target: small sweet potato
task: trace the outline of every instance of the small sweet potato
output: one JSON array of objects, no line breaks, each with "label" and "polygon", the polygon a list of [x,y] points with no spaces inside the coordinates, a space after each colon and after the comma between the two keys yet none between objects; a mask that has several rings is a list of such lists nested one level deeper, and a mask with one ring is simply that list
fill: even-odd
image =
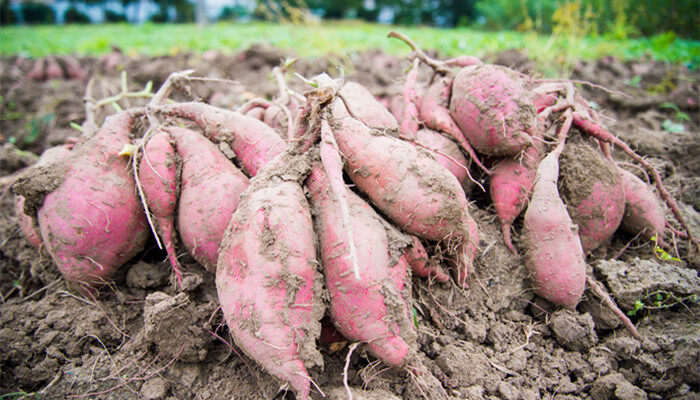
[{"label": "small sweet potato", "polygon": [[138,172],[139,179],[147,205],[155,220],[157,229],[177,278],[178,282],[182,282],[175,247],[175,241],[176,237],[174,219],[179,196],[179,171],[180,167],[174,147],[167,132],[159,129],[154,135],[149,138],[145,145]]},{"label": "small sweet potato", "polygon": [[[15,195],[15,212],[17,216],[20,229],[26,238],[33,247],[39,248],[42,242],[38,228],[32,217],[24,213],[24,196],[20,195]],[[37,162],[32,168],[44,166],[68,156],[73,145],[65,144],[50,148],[44,151]]]},{"label": "small sweet potato", "polygon": [[384,129],[394,129],[398,128],[398,123],[395,117],[380,103],[376,99],[365,87],[355,82],[350,81],[345,83],[339,92],[343,99],[337,98],[333,107],[334,117],[339,118],[349,115],[351,115],[357,118],[368,126],[373,128]]},{"label": "small sweet potato", "polygon": [[620,168],[620,175],[625,198],[625,211],[621,223],[621,228],[626,231],[632,234],[640,234],[647,239],[650,239],[657,234],[657,240],[661,240],[661,235],[664,230],[666,222],[664,210],[658,198],[647,184],[629,171]]}]

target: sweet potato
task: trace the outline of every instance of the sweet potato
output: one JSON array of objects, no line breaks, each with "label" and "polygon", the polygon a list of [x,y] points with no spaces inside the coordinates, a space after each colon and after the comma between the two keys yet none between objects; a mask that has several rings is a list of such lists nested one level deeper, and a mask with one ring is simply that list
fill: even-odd
[{"label": "sweet potato", "polygon": [[406,263],[402,258],[402,248],[408,244],[408,239],[395,232],[402,242],[392,243],[398,240],[388,234],[385,224],[374,210],[356,195],[345,188],[352,217],[351,226],[361,269],[359,280],[354,276],[349,244],[345,239],[345,233],[342,229],[343,221],[340,204],[328,189],[330,182],[318,164],[306,181],[315,217],[315,225],[319,238],[320,252],[326,286],[330,293],[330,315],[339,332],[348,339],[367,343],[370,352],[390,365],[398,367],[405,364],[410,354],[410,348],[406,341],[416,339],[408,309],[410,290]]},{"label": "sweet potato", "polygon": [[64,73],[61,67],[53,56],[47,56],[46,59],[45,76],[47,80],[60,79],[64,77]]},{"label": "sweet potato", "polygon": [[218,263],[216,281],[221,308],[236,344],[247,354],[272,375],[291,384],[300,400],[309,399],[310,379],[307,369],[315,365],[322,365],[323,360],[315,345],[322,328],[319,322],[323,314],[323,307],[318,297],[322,284],[316,269],[317,262],[313,226],[308,204],[299,182],[309,167],[299,160],[284,153],[261,170],[253,180],[231,222],[222,242]]},{"label": "sweet potato", "polygon": [[188,251],[198,262],[208,270],[214,272],[216,268],[220,244],[230,220],[239,204],[241,194],[246,190],[249,184],[248,178],[241,172],[219,151],[217,147],[198,133],[185,128],[172,127],[168,128],[175,141],[175,148],[182,161],[181,187],[178,205],[178,215],[177,222],[181,240]]},{"label": "sweet potato", "polygon": [[84,68],[82,68],[79,62],[75,57],[71,56],[66,56],[62,58],[62,60],[65,67],[66,75],[67,79],[82,80],[87,79],[87,73]]},{"label": "sweet potato", "polygon": [[469,244],[478,245],[478,239],[470,233],[469,224],[472,219],[469,214],[466,198],[458,180],[429,155],[409,143],[381,134],[372,135],[372,130],[362,123],[352,118],[343,118],[335,121],[334,133],[340,152],[347,158],[346,171],[359,189],[366,194],[383,213],[403,231],[429,240],[444,241],[456,243],[454,251],[458,259],[459,283],[464,285],[468,271],[472,269],[473,257],[466,248]]},{"label": "sweet potato", "polygon": [[86,289],[107,282],[117,269],[142,249],[148,236],[148,229],[144,212],[136,193],[135,182],[128,168],[129,160],[119,154],[123,147],[130,142],[130,131],[134,116],[128,112],[122,112],[108,118],[98,133],[80,144],[65,158],[46,167],[40,167],[14,184],[14,191],[25,197],[25,212],[36,215],[44,245],[68,282],[86,284]]},{"label": "sweet potato", "polygon": [[262,121],[264,117],[266,109],[261,107],[254,107],[243,114],[247,116]]},{"label": "sweet potato", "polygon": [[490,195],[499,221],[506,246],[515,254],[518,254],[512,243],[510,230],[514,220],[518,217],[525,207],[531,195],[537,169],[542,156],[543,148],[540,134],[536,134],[533,145],[527,148],[522,155],[514,158],[506,158],[496,163],[493,168],[493,173],[490,180]]},{"label": "sweet potato", "polygon": [[349,115],[352,115],[370,127],[380,129],[397,129],[399,124],[394,116],[381,104],[376,99],[365,87],[355,82],[349,81],[344,84],[339,92],[342,99],[336,99],[333,109],[334,117],[339,118]]},{"label": "sweet potato", "polygon": [[632,234],[641,234],[644,238],[649,239],[656,235],[658,240],[661,240],[661,235],[664,231],[666,220],[664,211],[658,198],[646,183],[630,172],[623,169],[619,169],[620,175],[625,198],[625,211],[620,225],[622,229]]},{"label": "sweet potato", "polygon": [[462,131],[450,114],[450,110],[447,108],[450,100],[450,88],[452,83],[452,79],[448,77],[440,77],[431,85],[430,85],[417,104],[421,120],[429,128],[439,132],[443,132],[456,141],[479,167],[485,171],[490,172],[481,162],[473,147],[467,139]]},{"label": "sweet potato", "polygon": [[31,69],[27,73],[27,78],[39,81],[46,79],[45,60],[44,58],[38,58],[34,63]]},{"label": "sweet potato", "polygon": [[536,121],[536,113],[530,92],[525,86],[521,77],[514,71],[505,67],[483,64],[461,69],[454,78],[449,106],[450,114],[474,149],[480,153],[496,156],[517,155],[531,142],[530,136],[534,133],[533,129]]},{"label": "sweet potato", "polygon": [[439,282],[447,282],[449,278],[440,265],[430,260],[426,249],[417,237],[411,235],[411,245],[404,250],[404,258],[414,274],[421,277],[426,278],[434,277]]},{"label": "sweet potato", "polygon": [[465,168],[469,168],[471,162],[464,156],[459,147],[455,142],[438,132],[428,129],[420,129],[416,134],[416,142],[430,150],[438,162],[457,178],[463,189],[466,194],[470,194],[473,183],[469,176],[468,172]]},{"label": "sweet potato", "polygon": [[176,236],[174,220],[179,194],[179,171],[180,167],[175,150],[166,131],[160,130],[149,138],[144,147],[144,152],[141,158],[138,174],[140,183],[149,209],[155,219],[157,230],[179,283],[181,283],[181,275],[175,247],[175,240]]},{"label": "sweet potato", "polygon": [[625,211],[625,195],[621,187],[621,183],[618,168],[590,143],[579,135],[575,135],[569,140],[561,157],[561,172],[559,182],[560,194],[574,223],[578,225],[578,232],[584,251],[588,252],[598,247],[610,239],[619,226]]},{"label": "sweet potato", "polygon": [[287,145],[274,130],[263,122],[236,112],[217,108],[203,103],[190,102],[167,105],[157,108],[161,113],[191,120],[201,128],[207,138],[216,143],[227,142],[235,154],[242,170],[250,176],[254,176],[260,168],[286,149]]},{"label": "sweet potato", "polygon": [[[26,238],[33,247],[39,248],[42,242],[38,228],[32,217],[24,213],[24,196],[20,195],[15,195],[15,212],[17,216],[20,229]],[[72,144],[65,144],[50,148],[44,151],[37,162],[32,168],[44,166],[67,156],[72,148]]]},{"label": "sweet potato", "polygon": [[559,171],[558,158],[562,150],[560,145],[544,158],[538,167],[532,196],[524,218],[522,239],[526,257],[526,265],[536,292],[541,296],[556,304],[572,309],[578,304],[585,288],[586,280],[586,268],[583,249],[575,227],[557,190],[557,183]]}]

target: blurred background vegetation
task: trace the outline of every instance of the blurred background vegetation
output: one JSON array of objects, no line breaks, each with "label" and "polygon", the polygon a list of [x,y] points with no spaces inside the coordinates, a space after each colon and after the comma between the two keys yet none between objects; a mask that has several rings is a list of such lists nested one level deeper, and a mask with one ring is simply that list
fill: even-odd
[{"label": "blurred background vegetation", "polygon": [[53,1],[43,0],[23,1],[0,0],[0,21],[3,25],[14,24],[86,23],[93,22],[169,22],[180,23],[225,20],[231,21],[266,20],[283,18],[296,19],[320,18],[325,19],[359,19],[371,22],[390,23],[401,25],[424,25],[440,27],[468,27],[494,31],[509,30],[544,33],[577,32],[582,35],[622,38],[670,34],[685,38],[700,39],[700,0],[558,0],[155,0],[65,0]]}]

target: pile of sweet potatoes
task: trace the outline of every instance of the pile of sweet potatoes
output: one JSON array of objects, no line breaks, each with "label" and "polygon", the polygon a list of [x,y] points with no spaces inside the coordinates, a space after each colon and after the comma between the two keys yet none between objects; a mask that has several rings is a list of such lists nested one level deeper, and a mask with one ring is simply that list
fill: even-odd
[{"label": "pile of sweet potatoes", "polygon": [[[521,250],[536,293],[558,305],[575,309],[587,284],[585,255],[608,241],[619,227],[661,242],[667,222],[662,204],[645,182],[617,166],[608,147],[613,143],[638,161],[638,156],[607,131],[571,84],[538,81],[506,68],[482,63],[471,56],[441,62],[430,58],[405,36],[391,33],[413,46],[415,57],[401,93],[391,101],[391,113],[362,85],[324,75],[313,78],[315,87],[302,95],[290,93],[276,72],[281,94],[277,99],[253,102],[234,112],[199,102],[164,102],[171,87],[163,87],[148,106],[124,110],[108,118],[97,132],[75,145],[51,150],[13,185],[21,228],[33,245],[47,251],[68,281],[87,293],[108,282],[117,269],[142,250],[150,233],[167,253],[178,283],[183,275],[176,251],[184,250],[215,275],[220,305],[236,345],[268,372],[291,386],[301,400],[309,398],[312,388],[308,369],[324,363],[317,347],[325,314],[346,339],[365,343],[369,352],[390,366],[422,370],[417,359],[410,275],[448,283],[451,270],[456,284],[467,288],[479,254],[479,229],[468,200],[477,172],[489,179],[489,192],[508,248]],[[676,205],[652,170],[662,196],[682,224]],[[420,61],[434,69],[430,82],[417,81]],[[526,209],[519,241],[514,244],[511,235],[515,220]]]}]

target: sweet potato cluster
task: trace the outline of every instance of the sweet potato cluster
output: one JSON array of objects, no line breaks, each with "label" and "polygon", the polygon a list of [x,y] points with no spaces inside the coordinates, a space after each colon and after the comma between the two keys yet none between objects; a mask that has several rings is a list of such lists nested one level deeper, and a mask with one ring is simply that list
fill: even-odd
[{"label": "sweet potato cluster", "polygon": [[[619,227],[650,237],[661,237],[667,221],[661,203],[646,183],[613,163],[608,145],[630,149],[607,131],[570,83],[537,81],[509,69],[482,63],[471,56],[445,61],[430,59],[406,37],[392,32],[415,49],[413,68],[408,72],[403,91],[385,108],[367,89],[356,83],[321,75],[313,79],[316,88],[299,95],[284,90],[278,99],[247,104],[235,112],[199,102],[163,102],[170,88],[161,88],[149,106],[124,110],[108,118],[97,132],[74,145],[51,149],[13,186],[21,228],[33,245],[45,248],[67,280],[86,292],[108,282],[116,270],[143,249],[151,230],[167,253],[178,281],[182,277],[176,251],[181,246],[209,271],[214,272],[222,311],[236,344],[272,375],[289,384],[301,399],[309,398],[312,383],[307,369],[324,363],[316,345],[322,330],[321,319],[326,314],[345,339],[366,343],[369,352],[392,367],[416,368],[411,274],[448,283],[452,269],[456,284],[467,287],[479,249],[479,228],[469,212],[468,195],[472,189],[471,160],[490,178],[490,192],[506,245],[515,252],[510,233],[515,219],[525,210],[520,244],[535,292],[554,303],[572,309],[579,303],[586,284],[585,254],[605,243]],[[418,83],[418,65],[423,61],[436,71],[430,82]],[[675,204],[652,171],[672,212]]]}]

